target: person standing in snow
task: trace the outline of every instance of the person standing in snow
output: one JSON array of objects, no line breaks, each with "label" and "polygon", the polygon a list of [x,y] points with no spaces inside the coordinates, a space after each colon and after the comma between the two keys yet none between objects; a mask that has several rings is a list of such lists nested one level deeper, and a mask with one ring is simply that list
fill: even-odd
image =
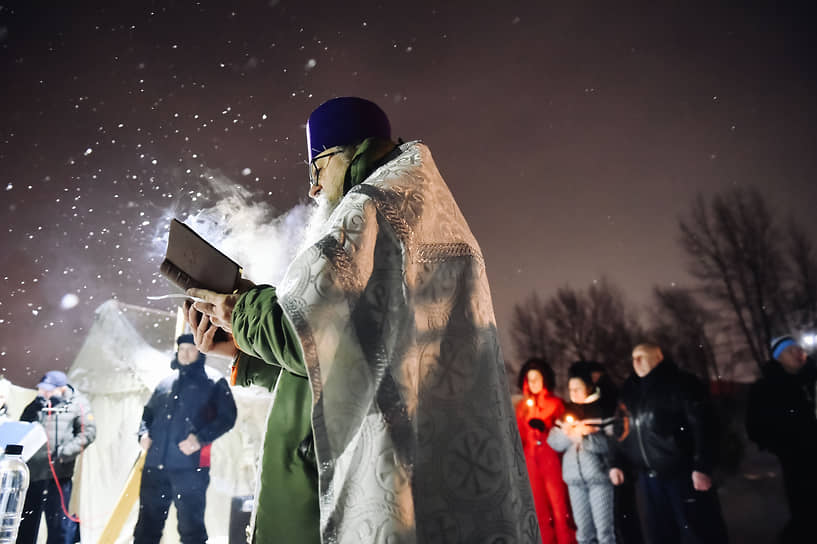
[{"label": "person standing in snow", "polygon": [[[221,294],[195,289],[187,293],[207,300],[192,306],[188,315],[200,348],[235,355],[234,376],[238,385],[261,384],[277,391],[268,422],[251,533],[254,542],[465,542],[510,541],[533,544],[540,538],[517,431],[515,427],[482,253],[426,145],[419,142],[393,143],[387,115],[373,102],[353,96],[329,100],[312,112],[307,123],[309,194],[327,213],[319,217],[279,287],[245,285],[241,294]],[[214,324],[233,334],[235,343],[213,344]],[[195,309],[205,314],[199,322]]]},{"label": "person standing in snow", "polygon": [[783,529],[780,540],[784,544],[806,542],[814,538],[813,516],[817,510],[817,406],[815,400],[817,381],[817,365],[790,335],[773,339],[770,348],[772,359],[762,368],[762,377],[752,385],[749,395],[746,423],[749,438],[756,443],[760,449],[769,450],[777,456],[781,464],[785,492],[791,514],[791,518]]},{"label": "person standing in snow", "polygon": [[37,540],[41,518],[44,512],[48,535],[47,544],[74,544],[77,530],[77,522],[69,517],[67,509],[70,502],[75,464],[77,457],[96,437],[95,419],[87,398],[69,384],[65,372],[53,370],[46,373],[37,385],[38,395],[22,412],[20,421],[39,422],[45,429],[47,441],[28,461],[30,480],[16,542],[20,544],[34,544]]},{"label": "person standing in snow", "polygon": [[569,375],[568,388],[571,403],[567,405],[565,417],[557,422],[548,435],[547,442],[556,452],[563,452],[562,463],[562,476],[568,487],[571,507],[577,529],[576,534],[578,544],[616,544],[614,524],[614,490],[608,476],[609,439],[602,428],[604,422],[612,420],[614,409],[603,398],[603,393],[594,383],[591,374],[579,372]]},{"label": "person standing in snow", "polygon": [[236,420],[236,407],[229,385],[223,377],[205,367],[205,356],[196,349],[193,334],[184,334],[177,339],[178,352],[171,363],[174,373],[159,383],[144,408],[138,435],[140,444],[146,455],[140,486],[139,516],[134,532],[134,544],[158,544],[161,538],[171,502],[176,506],[178,521],[178,532],[182,543],[204,543],[208,537],[204,521],[207,489],[209,485],[210,450],[213,442],[233,427]]},{"label": "person standing in snow", "polygon": [[623,483],[622,458],[627,458],[638,474],[638,485],[644,498],[644,515],[649,542],[665,544],[678,544],[689,541],[704,544],[724,544],[728,542],[727,529],[722,517],[719,499],[711,479],[717,452],[715,416],[706,388],[695,376],[683,371],[664,356],[660,347],[651,343],[641,343],[632,352],[633,372],[620,388],[619,405],[627,422],[625,434],[614,445],[609,475],[613,485]]},{"label": "person standing in snow", "polygon": [[570,508],[568,500],[568,491],[562,476],[561,457],[548,443],[548,434],[565,415],[565,406],[563,400],[552,393],[555,386],[555,375],[549,364],[542,359],[532,358],[524,363],[519,374],[519,386],[523,393],[523,397],[516,407],[516,419],[520,434],[543,543],[548,544],[570,544],[575,542],[575,535],[570,523]]}]

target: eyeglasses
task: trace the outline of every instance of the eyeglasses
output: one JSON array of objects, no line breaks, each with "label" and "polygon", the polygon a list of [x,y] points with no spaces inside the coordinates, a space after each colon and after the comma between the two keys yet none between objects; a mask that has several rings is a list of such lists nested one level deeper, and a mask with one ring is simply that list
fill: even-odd
[{"label": "eyeglasses", "polygon": [[[317,167],[317,161],[326,158],[330,157],[337,154],[343,153],[346,150],[343,148],[339,148],[331,152],[320,155],[312,159],[309,164],[309,176],[310,186],[314,186],[318,184],[319,177],[320,171],[323,169]],[[324,164],[324,168],[328,166],[329,160]]]}]

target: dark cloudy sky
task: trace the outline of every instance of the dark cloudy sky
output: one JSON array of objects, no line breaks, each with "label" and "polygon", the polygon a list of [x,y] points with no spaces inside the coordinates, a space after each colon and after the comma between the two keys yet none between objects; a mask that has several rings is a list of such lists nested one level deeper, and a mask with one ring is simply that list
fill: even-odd
[{"label": "dark cloudy sky", "polygon": [[[197,2],[0,2],[0,248],[0,367],[13,381],[31,386],[45,368],[68,368],[92,322],[93,309],[110,297],[144,306],[144,296],[160,290],[156,244],[171,210],[186,211],[211,204],[212,193],[201,175],[216,172],[244,185],[282,212],[303,200],[306,189],[303,124],[312,108],[338,95],[361,95],[379,102],[391,117],[396,136],[426,140],[484,250],[500,327],[508,329],[512,305],[535,289],[545,295],[568,283],[581,288],[603,275],[622,286],[634,304],[646,305],[653,284],[689,283],[677,242],[677,219],[697,193],[708,195],[732,186],[757,185],[780,213],[794,214],[814,232],[817,152],[814,18],[809,8],[786,5],[746,8],[721,8],[714,3],[610,2],[314,2],[285,0]],[[76,306],[65,309],[59,304],[65,295],[76,295]]]}]

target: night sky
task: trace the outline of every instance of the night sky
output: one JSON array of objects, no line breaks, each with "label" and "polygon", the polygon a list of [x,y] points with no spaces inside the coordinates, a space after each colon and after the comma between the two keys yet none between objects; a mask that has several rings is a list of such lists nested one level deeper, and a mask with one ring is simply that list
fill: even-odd
[{"label": "night sky", "polygon": [[426,141],[484,251],[507,358],[515,356],[507,335],[512,306],[535,290],[546,296],[565,283],[580,288],[605,275],[641,307],[648,302],[653,285],[690,284],[677,242],[677,220],[697,193],[710,194],[734,186],[756,185],[780,214],[791,214],[815,232],[817,150],[814,18],[807,9],[789,6],[737,9],[690,3],[669,7],[653,2],[309,2],[305,1],[177,2],[27,2],[0,2],[0,225],[0,368],[13,382],[32,387],[45,369],[69,367],[91,325],[95,308],[110,297],[145,306],[145,295],[169,291],[157,272],[167,218],[210,206],[219,198],[210,178],[244,185],[255,203],[265,202],[281,213],[304,201],[307,187],[303,125],[310,111],[329,97],[357,94],[377,101],[390,116],[395,136]]}]

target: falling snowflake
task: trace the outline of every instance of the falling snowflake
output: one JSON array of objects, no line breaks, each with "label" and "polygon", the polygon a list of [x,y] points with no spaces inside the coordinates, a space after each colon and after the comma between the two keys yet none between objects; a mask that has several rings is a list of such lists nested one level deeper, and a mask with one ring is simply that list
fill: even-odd
[{"label": "falling snowflake", "polygon": [[77,306],[79,302],[79,298],[74,293],[68,293],[63,296],[61,300],[60,305],[62,309],[69,309],[73,308]]}]

